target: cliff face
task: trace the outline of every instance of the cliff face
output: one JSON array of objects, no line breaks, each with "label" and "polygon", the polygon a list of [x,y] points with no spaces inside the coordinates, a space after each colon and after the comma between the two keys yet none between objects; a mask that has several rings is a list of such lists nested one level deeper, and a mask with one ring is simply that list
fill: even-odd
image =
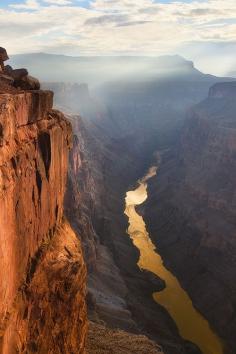
[{"label": "cliff face", "polygon": [[95,119],[98,120],[103,117],[107,114],[107,110],[103,104],[91,96],[89,89],[87,84],[83,84],[58,82],[46,82],[41,85],[47,90],[52,90],[54,93],[54,106],[65,113],[70,114],[79,114],[87,120],[91,120]]},{"label": "cliff face", "polygon": [[88,269],[88,293],[89,315],[90,319],[107,321],[112,327],[121,326],[126,329],[135,327],[132,317],[125,300],[127,289],[118,268],[115,263],[113,255],[105,244],[104,233],[109,232],[108,227],[109,221],[106,217],[106,206],[105,163],[108,153],[103,144],[88,132],[86,125],[79,116],[75,116],[71,118],[74,133],[73,142],[73,147],[70,153],[70,163],[68,181],[68,186],[65,201],[65,208],[67,217],[73,227],[82,237],[82,243],[86,262]]},{"label": "cliff face", "polygon": [[174,156],[169,153],[164,154],[160,171],[156,179],[151,182],[150,199],[147,209],[151,234],[167,264],[178,276],[184,286],[188,291],[195,304],[223,338],[230,349],[234,352],[236,343],[234,334],[236,329],[235,304],[236,289],[235,285],[236,267],[235,259],[236,245],[235,231],[236,207],[235,181],[236,177],[236,118],[236,96],[235,83],[216,84],[211,88],[207,99],[192,109],[186,122],[178,151]]},{"label": "cliff face", "polygon": [[71,143],[71,126],[61,113],[52,109],[53,99],[52,93],[48,91],[10,91],[0,95],[0,255],[0,352],[5,354],[33,352],[48,353],[83,353],[86,333],[85,284],[86,271],[79,242],[71,228],[63,218],[63,206],[68,164],[68,154]]}]

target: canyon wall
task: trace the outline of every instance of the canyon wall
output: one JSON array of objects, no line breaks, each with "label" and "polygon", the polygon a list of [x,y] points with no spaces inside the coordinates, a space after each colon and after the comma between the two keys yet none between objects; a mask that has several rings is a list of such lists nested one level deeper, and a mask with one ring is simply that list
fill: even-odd
[{"label": "canyon wall", "polygon": [[105,166],[109,153],[106,149],[102,141],[90,134],[89,128],[84,121],[78,116],[72,116],[71,120],[75,134],[73,140],[73,147],[70,154],[70,163],[68,181],[68,186],[65,201],[65,206],[66,214],[71,224],[78,233],[82,235],[82,243],[86,262],[88,269],[88,299],[90,319],[95,320],[99,318],[114,327],[121,326],[126,329],[135,327],[131,314],[124,299],[127,293],[127,289],[118,268],[115,263],[113,255],[105,244],[103,236],[106,228],[108,232],[109,219],[106,216],[106,209],[107,205],[106,201],[107,195],[105,180],[107,173]]},{"label": "canyon wall", "polygon": [[[152,292],[162,287],[162,283],[149,273],[140,271],[137,265],[139,254],[126,233],[127,221],[124,215],[124,198],[130,184],[138,179],[149,160],[145,161],[138,147],[138,143],[132,146],[119,141],[114,141],[110,136],[104,135],[104,131],[92,127],[77,116],[71,118],[74,132],[73,147],[70,154],[70,164],[67,193],[65,201],[67,217],[75,230],[80,234],[84,235],[82,241],[85,257],[88,267],[88,310],[90,320],[99,324],[104,323],[109,327],[114,329],[119,328],[138,335],[145,334],[162,346],[164,353],[173,354],[179,353],[192,354],[200,353],[196,347],[186,342],[179,336],[176,326],[166,311],[152,299]],[[89,331],[89,349],[91,346],[92,335]],[[140,165],[140,160],[146,162]],[[92,324],[90,331],[94,328]],[[86,230],[83,234],[82,230]]]},{"label": "canyon wall", "polygon": [[24,353],[83,353],[87,329],[85,296],[86,288],[86,270],[79,240],[63,216],[63,203],[66,184],[68,164],[68,156],[72,135],[71,126],[61,113],[52,109],[54,95],[48,91],[23,91],[10,89],[2,90],[0,96],[0,254],[0,271],[1,275],[0,294],[0,352],[5,354]]},{"label": "canyon wall", "polygon": [[226,344],[225,353],[235,353],[236,308],[235,303],[236,289],[235,285],[236,269],[236,240],[235,236],[236,204],[235,184],[236,176],[236,86],[233,82],[216,84],[210,89],[208,98],[190,110],[184,128],[178,147],[175,151],[165,151],[162,155],[162,163],[157,177],[153,179],[149,190],[150,198],[146,208],[146,216],[149,221],[150,233],[164,259],[165,263],[177,276],[190,295],[195,305],[204,315]]}]

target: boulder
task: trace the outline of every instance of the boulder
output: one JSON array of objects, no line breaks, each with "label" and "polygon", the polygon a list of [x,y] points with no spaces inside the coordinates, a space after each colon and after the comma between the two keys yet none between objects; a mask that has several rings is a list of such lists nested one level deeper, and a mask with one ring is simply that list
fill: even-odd
[{"label": "boulder", "polygon": [[10,65],[4,66],[4,61],[8,60],[9,58],[6,49],[2,47],[0,47],[0,81],[4,84],[6,84],[22,90],[39,90],[40,88],[40,83],[37,79],[33,77],[28,75],[28,73],[27,69],[23,68],[17,69],[13,69]]},{"label": "boulder", "polygon": [[14,80],[20,80],[28,75],[28,73],[27,69],[23,68],[19,69],[15,69],[10,71],[9,74]]},{"label": "boulder", "polygon": [[4,62],[5,61],[9,59],[6,49],[2,47],[0,47],[0,61]]},{"label": "boulder", "polygon": [[40,84],[39,80],[31,76],[28,75],[20,79],[16,80],[14,80],[14,86],[23,90],[39,90],[40,88]]}]

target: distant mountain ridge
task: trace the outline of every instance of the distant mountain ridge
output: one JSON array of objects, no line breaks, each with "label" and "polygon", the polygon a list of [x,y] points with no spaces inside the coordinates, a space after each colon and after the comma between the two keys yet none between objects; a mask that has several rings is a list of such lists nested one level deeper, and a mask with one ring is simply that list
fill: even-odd
[{"label": "distant mountain ridge", "polygon": [[27,67],[33,75],[39,77],[41,81],[55,81],[85,83],[90,85],[94,85],[110,81],[140,81],[160,79],[164,77],[187,78],[194,78],[198,77],[205,80],[214,77],[211,75],[205,75],[195,68],[193,62],[189,61],[178,55],[157,57],[139,56],[95,56],[91,57],[85,56],[74,57],[70,56],[41,53],[35,53],[31,54],[23,54],[13,55],[9,63],[17,67]]},{"label": "distant mountain ridge", "polygon": [[231,73],[230,71],[228,75],[231,77],[236,78],[236,71],[231,71]]}]

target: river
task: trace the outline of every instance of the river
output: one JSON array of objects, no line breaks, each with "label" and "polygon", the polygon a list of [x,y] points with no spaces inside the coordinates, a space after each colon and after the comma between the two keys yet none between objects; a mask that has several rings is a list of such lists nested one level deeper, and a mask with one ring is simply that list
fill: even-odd
[{"label": "river", "polygon": [[142,204],[148,198],[147,187],[148,180],[157,174],[157,167],[151,167],[146,175],[142,179],[138,181],[138,187],[134,190],[128,191],[125,198],[126,206],[125,213],[128,217],[129,224],[128,233],[133,242],[134,246],[139,249],[140,255],[138,265],[141,270],[147,270],[155,274],[166,282],[166,286],[164,290],[152,294],[154,300],[166,309],[175,322],[179,330],[180,335],[185,339],[195,343],[201,350],[203,354],[223,354],[223,346],[221,341],[210,327],[207,321],[194,307],[190,298],[186,292],[181,286],[177,278],[164,266],[163,261],[156,248],[149,237],[143,217],[138,214],[135,207]]}]

